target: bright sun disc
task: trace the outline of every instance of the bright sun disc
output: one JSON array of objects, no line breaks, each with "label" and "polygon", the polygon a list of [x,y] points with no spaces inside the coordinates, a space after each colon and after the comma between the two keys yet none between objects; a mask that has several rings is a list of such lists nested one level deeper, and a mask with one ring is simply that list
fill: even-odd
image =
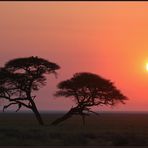
[{"label": "bright sun disc", "polygon": [[148,62],[146,65],[146,69],[148,72]]}]

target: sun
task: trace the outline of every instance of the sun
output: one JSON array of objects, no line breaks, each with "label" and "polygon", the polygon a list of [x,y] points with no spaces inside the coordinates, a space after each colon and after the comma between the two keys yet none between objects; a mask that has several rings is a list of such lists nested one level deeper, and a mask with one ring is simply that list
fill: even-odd
[{"label": "sun", "polygon": [[146,63],[146,69],[148,72],[148,63]]}]

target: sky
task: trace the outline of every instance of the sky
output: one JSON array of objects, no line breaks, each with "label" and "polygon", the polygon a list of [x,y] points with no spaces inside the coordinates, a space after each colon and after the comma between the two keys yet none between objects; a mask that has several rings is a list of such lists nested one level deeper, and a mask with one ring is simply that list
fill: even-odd
[{"label": "sky", "polygon": [[92,72],[112,81],[116,87],[120,89],[122,93],[129,98],[125,105],[119,104],[114,107],[95,107],[94,110],[121,111],[148,111],[148,72],[145,67],[148,60],[148,2],[102,2],[86,2],[57,2],[59,1],[47,2],[18,2],[0,2],[0,66],[3,66],[9,60],[20,57],[37,56],[41,57],[58,64],[61,68],[58,72],[58,78],[56,79],[53,75],[49,75],[47,85],[38,92],[37,95],[36,104],[39,110],[69,110],[74,104],[70,98],[57,98],[53,96],[56,90],[56,85],[61,81],[71,78],[74,73],[79,72]]}]

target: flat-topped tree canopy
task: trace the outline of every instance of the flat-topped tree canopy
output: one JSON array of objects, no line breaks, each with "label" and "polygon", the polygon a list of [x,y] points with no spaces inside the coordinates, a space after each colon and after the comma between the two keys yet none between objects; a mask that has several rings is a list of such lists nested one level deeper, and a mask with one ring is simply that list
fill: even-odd
[{"label": "flat-topped tree canopy", "polygon": [[49,61],[42,58],[37,57],[37,56],[35,57],[31,56],[33,57],[17,58],[9,61],[5,64],[5,68],[12,73],[18,74],[21,77],[16,80],[20,81],[27,85],[32,85],[31,89],[34,90],[38,90],[39,88],[40,87],[45,85],[46,78],[44,74],[48,74],[52,73],[56,75],[55,76],[57,75],[56,70],[60,69],[60,66],[55,63]]},{"label": "flat-topped tree canopy", "polygon": [[41,74],[46,73],[50,73],[54,71],[55,70],[57,70],[61,67],[55,63],[49,61],[42,58],[40,58],[36,56],[35,57],[33,56],[29,57],[21,58],[17,58],[9,61],[5,64],[5,68],[9,70],[10,71],[14,72],[18,70],[24,70],[29,73],[30,71],[30,73],[33,72],[31,73],[35,72],[35,71],[40,73]]},{"label": "flat-topped tree canopy", "polygon": [[61,83],[58,84],[58,90],[55,95],[58,96],[73,97],[77,104],[80,104],[84,106],[95,106],[104,104],[105,105],[114,105],[119,102],[124,103],[126,103],[123,101],[127,100],[127,97],[122,94],[113,84],[110,80],[105,79],[99,75],[87,72],[81,72],[83,73],[78,73],[74,74],[72,78],[61,82]]}]

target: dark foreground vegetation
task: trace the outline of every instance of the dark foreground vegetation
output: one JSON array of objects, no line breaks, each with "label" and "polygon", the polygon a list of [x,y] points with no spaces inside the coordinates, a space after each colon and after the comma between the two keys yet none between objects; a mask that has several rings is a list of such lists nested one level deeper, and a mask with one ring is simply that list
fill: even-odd
[{"label": "dark foreground vegetation", "polygon": [[136,146],[148,146],[148,114],[140,113],[134,113],[130,114],[124,113],[102,113],[98,116],[93,115],[89,117],[86,117],[86,124],[84,127],[81,121],[82,120],[80,116],[75,116],[57,126],[51,126],[50,123],[57,118],[63,115],[61,114],[48,114],[42,113],[42,116],[46,124],[45,126],[40,126],[34,119],[34,115],[29,113],[0,113],[0,146],[125,146],[129,145]]}]

